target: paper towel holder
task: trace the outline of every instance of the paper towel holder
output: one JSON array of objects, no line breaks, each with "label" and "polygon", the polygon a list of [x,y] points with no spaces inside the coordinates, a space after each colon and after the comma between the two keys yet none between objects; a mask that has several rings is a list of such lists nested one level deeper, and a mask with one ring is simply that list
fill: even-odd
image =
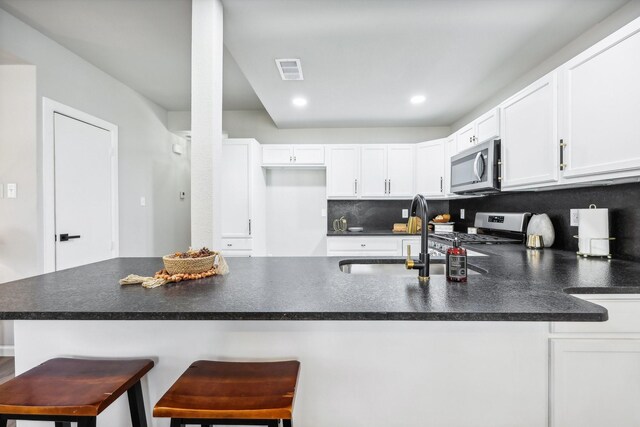
[{"label": "paper towel holder", "polygon": [[[578,251],[576,253],[578,256],[582,256],[586,258],[589,257],[605,257],[609,259],[613,259],[611,254],[601,255],[594,255],[590,253],[585,253]],[[608,237],[604,238],[589,238],[589,248],[591,252],[592,242],[594,240],[606,240],[611,241],[617,239],[614,237]],[[579,239],[579,235],[574,235],[573,237],[577,239]]]}]

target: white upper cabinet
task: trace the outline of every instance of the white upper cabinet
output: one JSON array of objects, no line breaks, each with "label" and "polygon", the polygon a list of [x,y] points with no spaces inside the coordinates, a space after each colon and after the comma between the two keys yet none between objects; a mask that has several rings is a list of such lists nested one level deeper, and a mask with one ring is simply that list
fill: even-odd
[{"label": "white upper cabinet", "polygon": [[456,133],[457,147],[457,152],[463,151],[480,143],[499,138],[500,133],[499,120],[499,109],[496,108],[484,114],[469,124],[463,127]]},{"label": "white upper cabinet", "polygon": [[567,182],[588,176],[591,180],[631,176],[637,176],[640,168],[640,127],[637,122],[640,117],[640,20],[639,18],[571,60],[560,68],[561,108],[561,137],[566,145],[563,154],[564,171],[563,177]]},{"label": "white upper cabinet", "polygon": [[499,109],[496,108],[486,113],[475,121],[475,143],[478,144],[491,140],[498,139],[500,135],[500,120]]},{"label": "white upper cabinet", "polygon": [[388,145],[387,152],[387,196],[397,198],[410,198],[414,196],[414,183],[415,145],[411,144],[400,144],[396,145]]},{"label": "white upper cabinet", "polygon": [[250,143],[244,142],[231,143],[225,142],[222,146],[222,155],[224,160],[222,164],[222,175],[227,183],[233,183],[233,185],[222,185],[222,203],[222,238],[250,237],[251,233],[250,227],[251,215],[251,150]]},{"label": "white upper cabinet", "polygon": [[350,199],[358,197],[360,190],[359,186],[360,174],[360,147],[357,145],[337,145],[333,146],[328,146],[326,151],[327,155],[327,198],[339,198]]},{"label": "white upper cabinet", "polygon": [[387,196],[387,145],[363,145],[361,149],[361,170],[362,186],[361,197],[366,198],[378,198]]},{"label": "white upper cabinet", "polygon": [[557,135],[557,94],[556,73],[554,72],[537,81],[505,102],[501,106],[502,190],[513,189],[523,189],[557,182],[559,177],[559,141]]},{"label": "white upper cabinet", "polygon": [[444,188],[445,170],[445,150],[446,138],[437,140],[420,143],[416,147],[416,192],[428,197],[443,197],[445,194]]},{"label": "white upper cabinet", "polygon": [[414,194],[414,152],[415,146],[411,144],[391,144],[387,145],[363,145],[361,149],[361,170],[362,190],[360,196],[364,198],[411,198]]},{"label": "white upper cabinet", "polygon": [[296,145],[273,144],[262,146],[262,164],[265,166],[312,166],[314,165],[321,166],[325,164],[325,149],[323,145]]},{"label": "white upper cabinet", "polygon": [[475,131],[475,127],[474,123],[471,123],[466,126],[460,129],[456,134],[457,149],[455,154],[458,152],[460,152],[472,147],[475,145],[474,138]]}]

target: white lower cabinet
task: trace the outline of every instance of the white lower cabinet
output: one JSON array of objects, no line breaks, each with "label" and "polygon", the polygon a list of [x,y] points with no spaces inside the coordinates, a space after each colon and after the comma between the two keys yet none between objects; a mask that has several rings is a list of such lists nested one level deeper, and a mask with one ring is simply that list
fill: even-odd
[{"label": "white lower cabinet", "polygon": [[627,427],[636,427],[640,425],[640,363],[640,339],[551,339],[551,359],[552,363],[551,382],[551,427],[600,427],[604,426]]},{"label": "white lower cabinet", "polygon": [[368,236],[357,237],[347,236],[331,236],[327,238],[327,256],[359,256],[382,257],[407,256],[407,246],[411,246],[411,250],[414,257],[416,257],[420,251],[420,237],[413,238],[406,235],[391,235],[382,237]]},{"label": "white lower cabinet", "polygon": [[550,427],[600,427],[604,426],[627,427],[640,427],[640,341],[640,295],[592,295],[582,298],[605,307],[609,313],[609,320],[605,322],[554,323],[551,328],[550,351]]}]

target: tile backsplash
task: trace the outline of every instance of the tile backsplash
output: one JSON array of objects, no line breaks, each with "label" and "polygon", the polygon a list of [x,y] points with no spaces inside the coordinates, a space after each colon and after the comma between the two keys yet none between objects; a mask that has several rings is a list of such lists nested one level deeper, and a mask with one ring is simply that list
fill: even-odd
[{"label": "tile backsplash", "polygon": [[[406,223],[407,219],[402,218],[402,209],[409,209],[411,204],[411,199],[406,200],[328,200],[327,225],[329,231],[333,231],[333,220],[345,216],[348,226],[361,226],[370,229],[392,229],[394,223]],[[449,201],[436,200],[429,202],[430,217],[447,212],[449,205]]]},{"label": "tile backsplash", "polygon": [[[468,226],[472,226],[476,211],[548,213],[555,228],[556,239],[553,248],[577,251],[577,240],[572,237],[578,234],[578,227],[570,227],[570,208],[587,208],[590,204],[609,209],[610,236],[617,238],[611,245],[612,254],[616,258],[640,261],[640,183],[625,184],[534,192],[504,193],[483,197],[467,199],[451,200],[449,206],[457,230],[462,231]],[[465,209],[465,220],[459,220],[460,208]]]}]

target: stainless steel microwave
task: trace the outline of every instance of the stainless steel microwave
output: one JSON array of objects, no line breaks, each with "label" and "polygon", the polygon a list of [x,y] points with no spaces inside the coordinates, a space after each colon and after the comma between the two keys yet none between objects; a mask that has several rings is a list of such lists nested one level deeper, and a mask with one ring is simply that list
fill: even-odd
[{"label": "stainless steel microwave", "polygon": [[486,193],[494,193],[500,191],[500,140],[492,140],[472,147],[451,157],[451,192],[459,194]]}]

